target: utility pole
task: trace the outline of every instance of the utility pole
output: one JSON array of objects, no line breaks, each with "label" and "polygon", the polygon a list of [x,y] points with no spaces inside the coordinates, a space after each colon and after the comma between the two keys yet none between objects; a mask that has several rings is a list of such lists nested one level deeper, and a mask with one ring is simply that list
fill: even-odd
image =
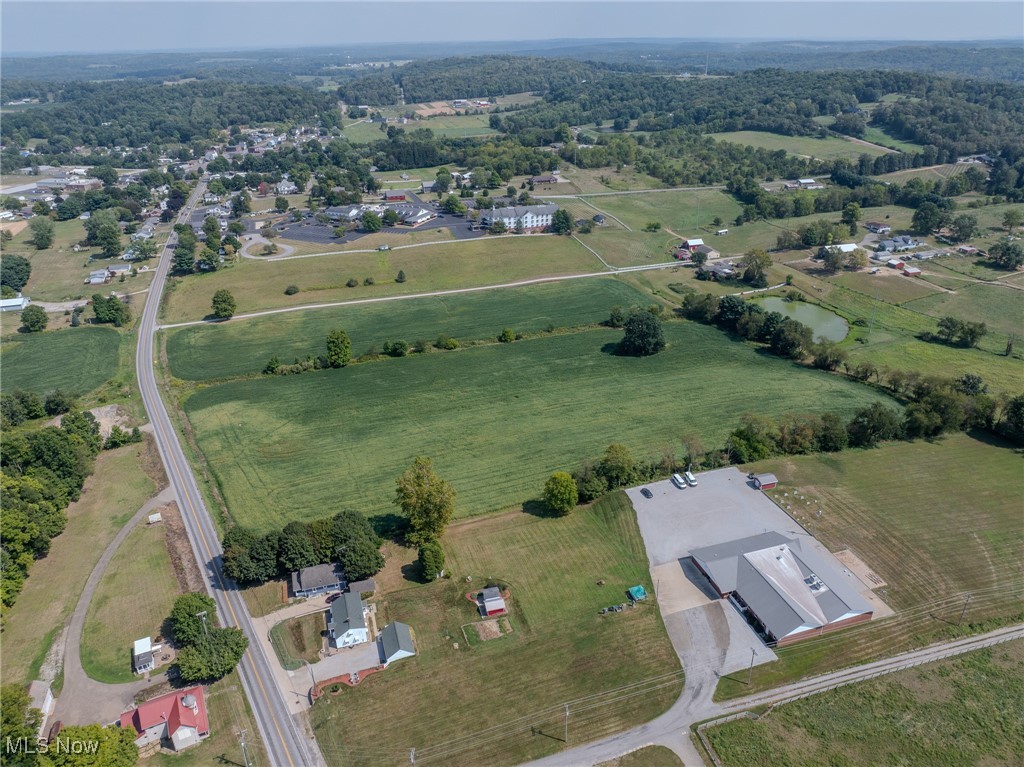
[{"label": "utility pole", "polygon": [[964,617],[969,603],[972,597],[971,593],[968,593],[965,600],[957,625],[960,626]]},{"label": "utility pole", "polygon": [[748,678],[746,684],[749,686],[751,682],[752,674],[752,669],[754,658],[756,652],[754,648],[751,648],[751,658],[750,665],[748,669]]},{"label": "utility pole", "polygon": [[564,738],[564,742],[568,744],[568,733],[569,711],[569,705],[567,702],[565,705],[565,715]]},{"label": "utility pole", "polygon": [[239,731],[239,736],[243,759],[245,767],[252,767],[251,763],[248,756],[246,740],[245,739],[247,731],[243,729]]},{"label": "utility pole", "polygon": [[206,610],[196,613],[196,617],[200,617],[204,630],[204,637],[208,639],[208,633],[206,621],[207,615],[207,611]]}]

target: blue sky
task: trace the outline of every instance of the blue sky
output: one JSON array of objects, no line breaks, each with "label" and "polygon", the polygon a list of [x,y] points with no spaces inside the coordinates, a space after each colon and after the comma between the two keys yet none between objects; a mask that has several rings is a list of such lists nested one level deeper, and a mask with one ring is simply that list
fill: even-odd
[{"label": "blue sky", "polygon": [[683,2],[623,2],[619,0],[548,2],[541,0],[360,1],[340,0],[318,2],[166,0],[122,2],[2,0],[2,50],[7,53],[118,52],[156,50],[198,50],[340,45],[362,42],[441,42],[575,38],[653,38],[867,40],[873,39],[930,40],[1006,39],[1024,37],[1024,2],[906,0],[897,3],[880,0],[808,0],[788,2],[769,0],[727,0]]}]

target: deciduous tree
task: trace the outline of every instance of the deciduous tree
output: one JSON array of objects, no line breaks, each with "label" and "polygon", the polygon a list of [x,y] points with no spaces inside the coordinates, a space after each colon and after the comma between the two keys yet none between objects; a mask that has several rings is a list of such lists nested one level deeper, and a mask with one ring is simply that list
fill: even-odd
[{"label": "deciduous tree", "polygon": [[548,508],[560,515],[567,515],[575,508],[578,502],[578,491],[576,483],[572,476],[566,472],[560,471],[552,474],[545,484],[543,494],[544,501]]},{"label": "deciduous tree", "polygon": [[47,327],[48,321],[48,317],[44,309],[37,305],[30,305],[23,310],[21,315],[22,325],[26,332],[38,332],[43,330]]},{"label": "deciduous tree", "polygon": [[327,340],[327,361],[330,366],[336,368],[343,367],[350,363],[351,355],[351,342],[346,332],[341,329],[337,329],[328,333]]},{"label": "deciduous tree", "polygon": [[234,314],[237,308],[235,300],[232,294],[227,289],[219,289],[214,293],[211,304],[213,316],[217,319],[230,319]]},{"label": "deciduous tree", "polygon": [[40,250],[49,248],[52,244],[54,239],[54,226],[52,221],[48,217],[42,216],[36,216],[30,220],[29,227],[31,234],[31,240],[35,247]]},{"label": "deciduous tree", "polygon": [[451,483],[438,477],[429,458],[416,457],[411,468],[407,469],[396,482],[396,495],[394,502],[402,511],[409,521],[409,531],[406,536],[408,541],[415,545],[438,541],[454,514],[454,504],[456,493]]},{"label": "deciduous tree", "polygon": [[664,349],[665,341],[661,320],[650,311],[638,308],[632,310],[624,325],[625,334],[618,347],[620,354],[631,356],[650,356]]}]

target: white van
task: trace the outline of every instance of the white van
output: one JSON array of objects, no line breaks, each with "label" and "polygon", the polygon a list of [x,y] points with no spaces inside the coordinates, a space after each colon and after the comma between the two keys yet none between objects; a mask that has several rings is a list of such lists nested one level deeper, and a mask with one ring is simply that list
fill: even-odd
[{"label": "white van", "polygon": [[671,479],[674,485],[681,489],[686,489],[687,485],[686,481],[680,474],[676,473],[672,475]]},{"label": "white van", "polygon": [[696,479],[694,475],[689,471],[684,473],[685,482],[691,486],[695,486],[698,484]]}]

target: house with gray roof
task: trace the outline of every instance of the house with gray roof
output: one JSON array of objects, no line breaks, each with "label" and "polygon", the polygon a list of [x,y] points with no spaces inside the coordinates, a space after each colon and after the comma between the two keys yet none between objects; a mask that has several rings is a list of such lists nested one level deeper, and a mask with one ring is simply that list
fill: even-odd
[{"label": "house with gray roof", "polygon": [[500,221],[504,223],[508,230],[540,231],[552,225],[553,214],[558,210],[558,206],[553,204],[539,204],[541,205],[510,206],[486,210],[481,213],[481,225],[489,227]]},{"label": "house with gray roof", "polygon": [[690,551],[692,560],[722,597],[727,597],[766,638],[768,642],[780,646],[870,620],[874,609],[859,593],[855,576],[847,571],[842,573],[809,546],[801,546],[801,540],[773,531]]},{"label": "house with gray roof", "polygon": [[291,585],[293,594],[297,597],[303,597],[307,598],[325,593],[341,591],[345,588],[346,582],[345,576],[340,566],[335,563],[328,563],[305,568],[291,573]]},{"label": "house with gray roof", "polygon": [[331,604],[328,614],[327,623],[330,645],[335,648],[351,647],[369,641],[369,635],[365,615],[365,607],[358,593],[345,592]]},{"label": "house with gray roof", "polygon": [[379,648],[383,665],[387,665],[397,660],[414,656],[416,652],[410,628],[406,623],[394,622],[384,628],[379,637]]}]

